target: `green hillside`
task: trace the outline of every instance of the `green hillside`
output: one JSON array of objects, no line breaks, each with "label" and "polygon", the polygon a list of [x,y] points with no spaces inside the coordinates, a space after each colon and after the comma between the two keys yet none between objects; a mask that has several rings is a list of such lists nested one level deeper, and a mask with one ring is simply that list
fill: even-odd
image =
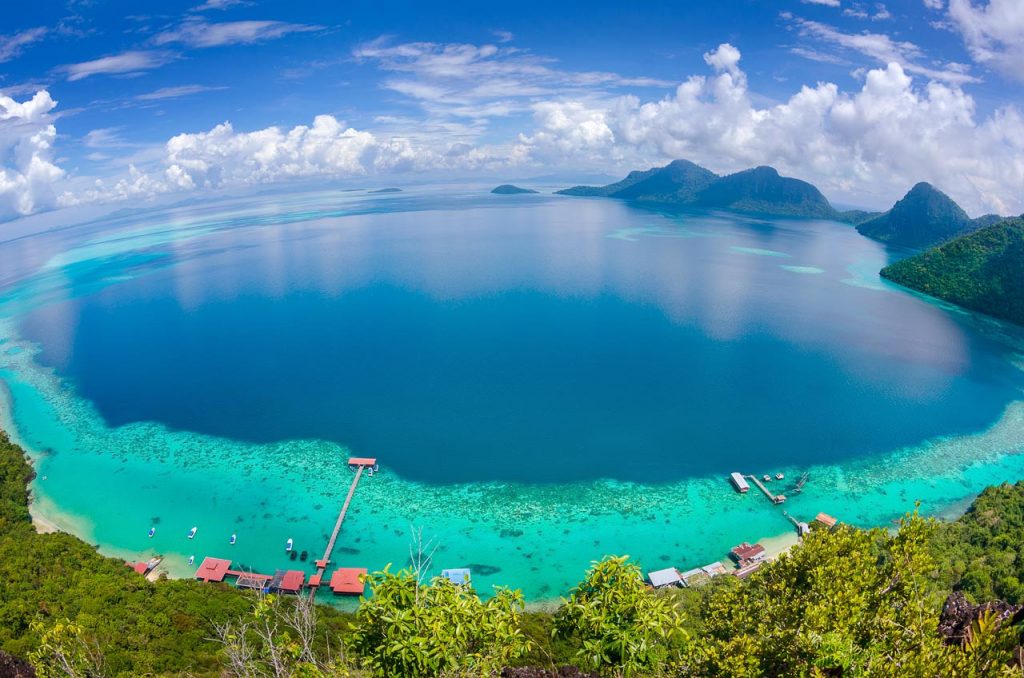
[{"label": "green hillside", "polygon": [[858,225],[857,230],[863,235],[883,242],[915,248],[923,248],[936,245],[975,229],[979,228],[953,200],[930,184],[922,182],[916,185],[886,213]]},{"label": "green hillside", "polygon": [[1024,325],[1024,219],[1006,220],[891,265],[881,271],[881,276],[904,286],[961,306]]}]

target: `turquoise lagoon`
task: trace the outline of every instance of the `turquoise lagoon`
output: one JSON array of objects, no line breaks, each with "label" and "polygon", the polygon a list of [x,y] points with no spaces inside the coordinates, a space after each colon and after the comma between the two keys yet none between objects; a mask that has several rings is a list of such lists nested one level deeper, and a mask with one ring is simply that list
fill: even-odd
[{"label": "turquoise lagoon", "polygon": [[[919,501],[927,514],[954,512],[986,485],[1024,477],[1024,378],[1020,331],[925,299],[881,282],[876,271],[898,256],[841,224],[722,213],[659,211],[613,201],[538,195],[504,197],[473,190],[423,189],[385,196],[331,191],[199,203],[136,211],[1,242],[0,377],[4,385],[4,424],[36,457],[35,513],[123,558],[165,554],[170,572],[185,576],[188,555],[226,557],[259,571],[309,566],[319,556],[351,478],[346,455],[377,456],[382,472],[362,481],[335,553],[339,565],[404,567],[414,531],[435,542],[434,568],[469,566],[482,591],[497,583],[521,588],[533,602],[556,598],[577,581],[590,561],[608,553],[631,554],[647,569],[696,566],[720,559],[733,544],[786,533],[791,523],[760,494],[736,495],[725,480],[729,472],[811,474],[804,491],[784,505],[798,519],[826,511],[858,526],[889,525]],[[290,561],[282,547],[291,537],[308,562]]]}]

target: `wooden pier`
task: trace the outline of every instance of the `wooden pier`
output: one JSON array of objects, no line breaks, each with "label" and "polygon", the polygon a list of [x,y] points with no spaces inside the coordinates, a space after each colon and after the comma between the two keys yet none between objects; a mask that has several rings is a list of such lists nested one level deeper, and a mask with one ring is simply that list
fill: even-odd
[{"label": "wooden pier", "polygon": [[748,478],[750,480],[771,500],[773,504],[780,504],[786,501],[786,497],[782,494],[776,495],[771,492],[755,475],[749,475]]},{"label": "wooden pier", "polygon": [[316,561],[317,570],[310,580],[310,599],[314,599],[324,574],[331,561],[331,556],[344,520],[363,471],[376,465],[376,460],[371,458],[351,458],[348,465],[356,467],[356,472],[338,516],[333,530],[321,559]]}]

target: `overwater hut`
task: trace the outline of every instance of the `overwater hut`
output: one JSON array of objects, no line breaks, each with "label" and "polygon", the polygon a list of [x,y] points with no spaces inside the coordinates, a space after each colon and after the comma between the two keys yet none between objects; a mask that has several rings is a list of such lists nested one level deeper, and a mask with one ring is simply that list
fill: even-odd
[{"label": "overwater hut", "polygon": [[672,586],[681,586],[683,583],[682,577],[676,568],[669,568],[661,570],[655,571],[648,573],[648,578],[651,584],[655,588],[662,588]]},{"label": "overwater hut", "polygon": [[467,568],[455,568],[451,569],[446,569],[442,570],[441,576],[447,579],[457,585],[469,585],[471,582],[471,571]]},{"label": "overwater hut", "polygon": [[704,566],[699,568],[711,577],[726,574],[728,571],[724,564],[716,561],[716,562]]},{"label": "overwater hut", "polygon": [[730,481],[739,493],[746,493],[749,489],[749,485],[744,477],[739,472],[733,472],[730,476]]},{"label": "overwater hut", "polygon": [[242,572],[238,574],[235,585],[239,588],[258,590],[263,590],[267,588],[273,577],[261,574]]}]

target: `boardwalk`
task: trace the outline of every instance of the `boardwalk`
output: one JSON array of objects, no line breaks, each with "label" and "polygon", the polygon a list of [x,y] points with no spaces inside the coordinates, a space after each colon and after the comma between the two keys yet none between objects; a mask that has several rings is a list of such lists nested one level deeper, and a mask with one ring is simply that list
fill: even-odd
[{"label": "boardwalk", "polygon": [[[325,549],[323,557],[316,562],[317,569],[311,580],[319,585],[322,581],[323,576],[330,563],[330,559],[349,507],[362,474],[366,468],[374,466],[375,459],[353,458],[349,460],[349,464],[357,467],[356,472],[338,516],[332,533]],[[312,586],[310,590],[311,599],[315,597],[319,586]]]},{"label": "boardwalk", "polygon": [[786,498],[784,494],[775,495],[754,475],[747,476],[774,504],[780,504],[786,501]]}]

